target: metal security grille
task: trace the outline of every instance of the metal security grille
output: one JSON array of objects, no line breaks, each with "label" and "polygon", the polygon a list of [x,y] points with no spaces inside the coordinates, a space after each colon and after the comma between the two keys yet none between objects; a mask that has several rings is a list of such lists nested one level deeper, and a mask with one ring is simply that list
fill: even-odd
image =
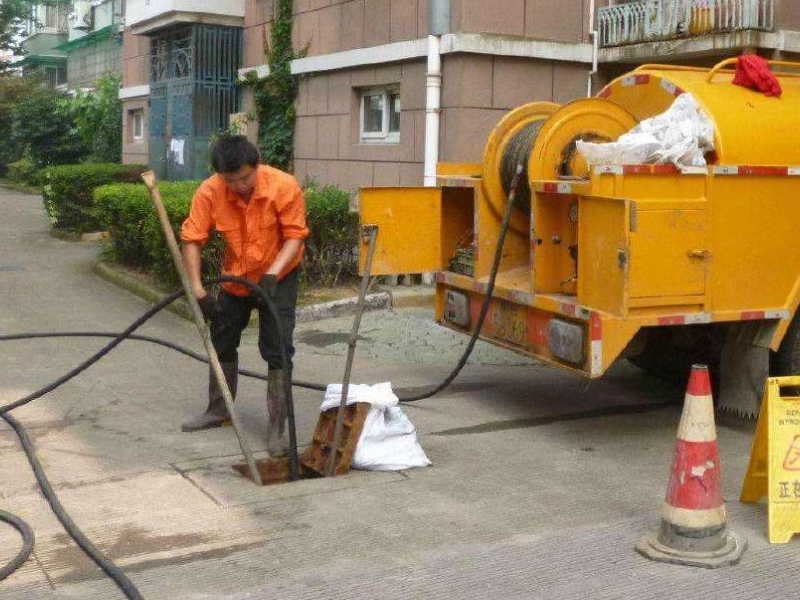
[{"label": "metal security grille", "polygon": [[204,25],[191,25],[174,29],[155,37],[151,43],[150,82],[150,164],[161,178],[173,180],[205,177],[208,173],[208,145],[211,136],[228,127],[230,114],[238,111],[239,101],[236,80],[242,52],[242,37],[240,28]]},{"label": "metal security grille", "polygon": [[600,46],[612,46],[650,41],[672,39],[743,30],[774,30],[774,0],[642,0],[598,9]]}]

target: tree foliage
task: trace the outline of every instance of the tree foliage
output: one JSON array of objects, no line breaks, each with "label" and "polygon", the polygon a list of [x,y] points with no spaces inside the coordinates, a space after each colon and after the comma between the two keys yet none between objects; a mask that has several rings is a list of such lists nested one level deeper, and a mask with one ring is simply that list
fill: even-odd
[{"label": "tree foliage", "polygon": [[121,163],[122,141],[122,103],[119,98],[120,77],[113,74],[106,74],[96,81],[94,91],[79,92],[72,102],[77,133],[83,145],[91,151],[89,161],[103,163]]},{"label": "tree foliage", "polygon": [[25,148],[16,143],[10,143],[12,139],[13,123],[16,112],[15,109],[22,101],[38,91],[39,82],[34,79],[11,76],[0,76],[0,140],[6,140],[6,143],[0,144],[0,167],[16,161],[22,157]]},{"label": "tree foliage", "polygon": [[16,104],[13,113],[11,138],[14,144],[24,149],[34,164],[38,168],[54,165],[75,163],[79,162],[89,153],[89,149],[80,138],[75,122],[75,112],[72,99],[67,94],[39,87],[22,102]]}]

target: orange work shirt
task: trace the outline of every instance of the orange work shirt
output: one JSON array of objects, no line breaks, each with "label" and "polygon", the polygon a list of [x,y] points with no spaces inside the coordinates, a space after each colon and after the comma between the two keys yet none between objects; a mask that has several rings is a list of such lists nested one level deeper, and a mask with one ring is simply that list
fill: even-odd
[{"label": "orange work shirt", "polygon": [[[287,239],[304,239],[310,234],[306,222],[305,202],[301,188],[294,177],[284,172],[266,165],[258,165],[255,185],[250,201],[246,203],[234,192],[230,190],[221,176],[215,175],[205,180],[197,190],[193,198],[189,215],[182,225],[181,238],[184,242],[206,243],[212,230],[217,230],[223,236],[225,243],[223,274],[244,277],[257,283],[275,259]],[[296,268],[302,259],[305,247],[301,247],[296,256],[290,261],[278,276],[282,278]],[[240,284],[224,283],[223,287],[232,295],[245,296],[250,294],[250,289]]]}]

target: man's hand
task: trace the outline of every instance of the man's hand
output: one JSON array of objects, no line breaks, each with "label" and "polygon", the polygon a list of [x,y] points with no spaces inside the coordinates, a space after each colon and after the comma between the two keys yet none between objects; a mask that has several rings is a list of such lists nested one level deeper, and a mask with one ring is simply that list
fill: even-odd
[{"label": "man's hand", "polygon": [[208,321],[214,321],[221,313],[221,307],[217,299],[213,295],[207,294],[197,300],[202,312],[204,319]]},{"label": "man's hand", "polygon": [[[266,274],[259,280],[259,286],[266,296],[272,300],[275,299],[278,282],[278,279],[276,275]],[[260,304],[263,302],[259,296],[256,302]]]}]

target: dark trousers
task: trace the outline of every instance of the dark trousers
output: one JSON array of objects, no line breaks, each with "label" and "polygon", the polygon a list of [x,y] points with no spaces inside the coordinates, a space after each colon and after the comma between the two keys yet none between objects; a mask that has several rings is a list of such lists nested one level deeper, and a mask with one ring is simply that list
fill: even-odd
[{"label": "dark trousers", "polygon": [[222,363],[235,363],[238,359],[238,348],[243,330],[248,324],[251,312],[256,307],[259,311],[259,348],[261,356],[268,364],[270,370],[291,368],[294,353],[293,336],[298,287],[298,273],[297,268],[278,283],[274,300],[280,319],[286,345],[286,353],[289,364],[284,366],[281,350],[279,333],[270,310],[256,306],[256,299],[252,295],[242,297],[229,294],[223,290],[218,297],[222,312],[211,324],[211,339]]}]

